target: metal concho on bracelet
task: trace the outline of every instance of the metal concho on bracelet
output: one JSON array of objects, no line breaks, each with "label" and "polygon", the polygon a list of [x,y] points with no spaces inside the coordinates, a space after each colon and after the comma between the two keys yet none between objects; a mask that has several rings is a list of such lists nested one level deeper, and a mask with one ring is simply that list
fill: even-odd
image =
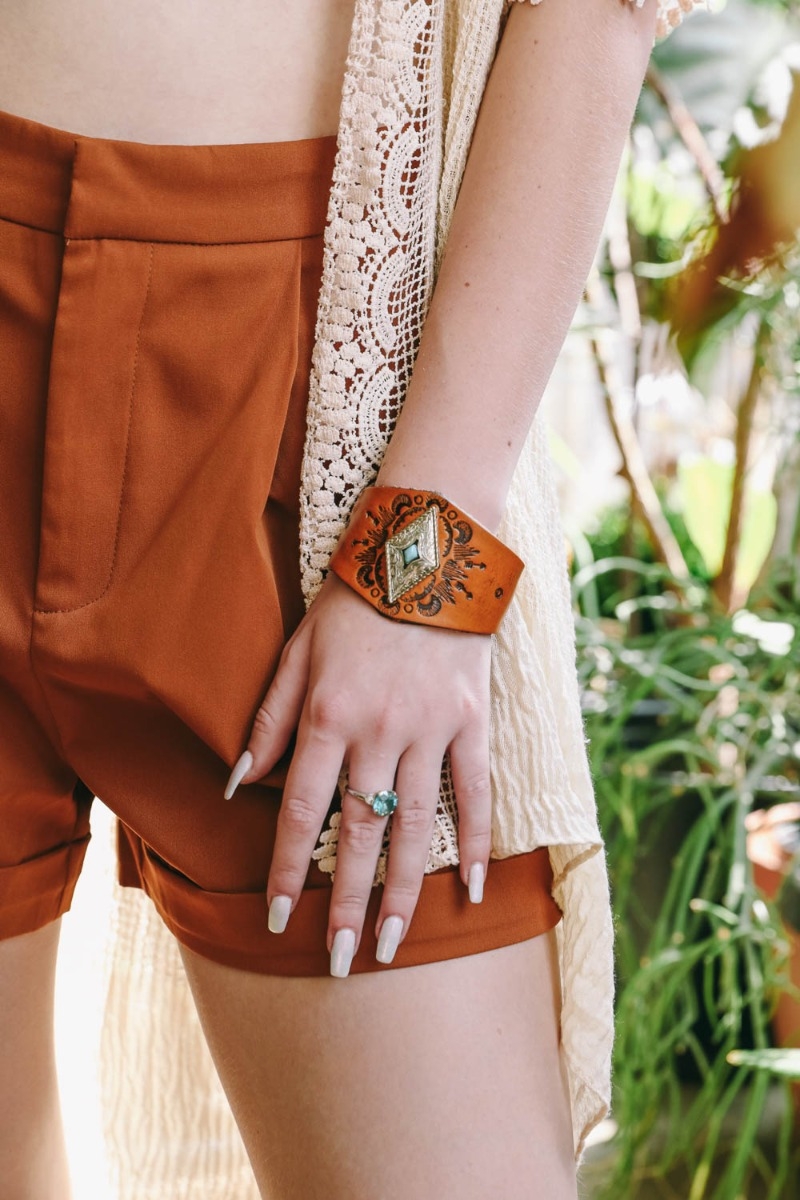
[{"label": "metal concho on bracelet", "polygon": [[377,816],[386,817],[392,814],[398,806],[398,796],[393,790],[387,789],[370,793],[359,791],[347,784],[345,787],[345,791],[368,804]]}]

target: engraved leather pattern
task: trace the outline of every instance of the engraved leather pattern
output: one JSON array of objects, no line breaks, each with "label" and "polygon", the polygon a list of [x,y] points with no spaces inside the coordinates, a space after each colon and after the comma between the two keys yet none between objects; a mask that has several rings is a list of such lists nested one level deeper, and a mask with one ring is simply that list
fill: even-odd
[{"label": "engraved leather pattern", "polygon": [[409,622],[487,634],[495,632],[512,597],[524,565],[521,559],[487,530],[438,493],[377,486],[365,488],[354,507],[351,520],[331,560],[331,569],[386,617]]}]

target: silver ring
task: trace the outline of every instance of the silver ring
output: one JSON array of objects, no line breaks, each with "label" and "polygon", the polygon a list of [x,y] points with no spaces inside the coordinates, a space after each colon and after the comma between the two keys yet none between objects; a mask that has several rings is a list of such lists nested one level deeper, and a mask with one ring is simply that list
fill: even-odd
[{"label": "silver ring", "polygon": [[391,815],[396,809],[398,805],[398,796],[393,790],[389,789],[368,793],[359,791],[346,784],[345,791],[368,804],[376,815],[383,817]]}]

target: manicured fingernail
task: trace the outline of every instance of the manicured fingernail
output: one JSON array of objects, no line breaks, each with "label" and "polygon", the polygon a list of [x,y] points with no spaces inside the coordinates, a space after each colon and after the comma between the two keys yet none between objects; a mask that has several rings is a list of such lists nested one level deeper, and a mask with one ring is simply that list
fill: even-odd
[{"label": "manicured fingernail", "polygon": [[230,800],[242,779],[252,767],[253,763],[253,755],[249,750],[245,750],[235,764],[228,781],[224,793],[224,798]]},{"label": "manicured fingernail", "polygon": [[330,962],[330,975],[339,978],[344,978],[348,976],[354,954],[356,937],[354,931],[350,929],[339,929],[335,935],[332,946]]},{"label": "manicured fingernail", "polygon": [[386,918],[382,924],[377,947],[376,958],[380,963],[388,964],[392,962],[398,947],[403,930],[403,919],[398,916],[391,916]]},{"label": "manicured fingernail", "polygon": [[268,922],[268,927],[271,932],[279,934],[285,931],[291,911],[291,898],[287,896],[277,895],[272,900],[269,907]]},{"label": "manicured fingernail", "polygon": [[483,898],[485,871],[482,863],[475,863],[470,866],[468,877],[468,883],[469,897],[471,902],[476,904],[481,902]]}]

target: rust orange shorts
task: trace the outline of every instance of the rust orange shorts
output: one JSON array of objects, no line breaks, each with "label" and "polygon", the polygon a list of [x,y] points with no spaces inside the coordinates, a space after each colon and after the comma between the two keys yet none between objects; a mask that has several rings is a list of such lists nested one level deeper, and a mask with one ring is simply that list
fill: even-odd
[{"label": "rust orange shorts", "polygon": [[[68,909],[88,841],[90,805],[96,795],[119,817],[120,880],[146,891],[179,941],[212,960],[261,973],[327,975],[326,929],[330,879],[312,863],[304,893],[284,935],[269,934],[264,892],[286,764],[224,802],[223,790],[287,638],[303,615],[298,563],[298,496],[309,377],[335,137],[252,144],[186,146],[154,145],[77,135],[0,112],[0,937],[42,928]],[[380,889],[374,890],[354,971],[384,970],[478,952],[536,936],[558,923],[548,851],[544,848],[490,865],[483,904],[471,905],[455,868],[426,876],[415,918],[391,968],[376,963],[374,929]]]}]

